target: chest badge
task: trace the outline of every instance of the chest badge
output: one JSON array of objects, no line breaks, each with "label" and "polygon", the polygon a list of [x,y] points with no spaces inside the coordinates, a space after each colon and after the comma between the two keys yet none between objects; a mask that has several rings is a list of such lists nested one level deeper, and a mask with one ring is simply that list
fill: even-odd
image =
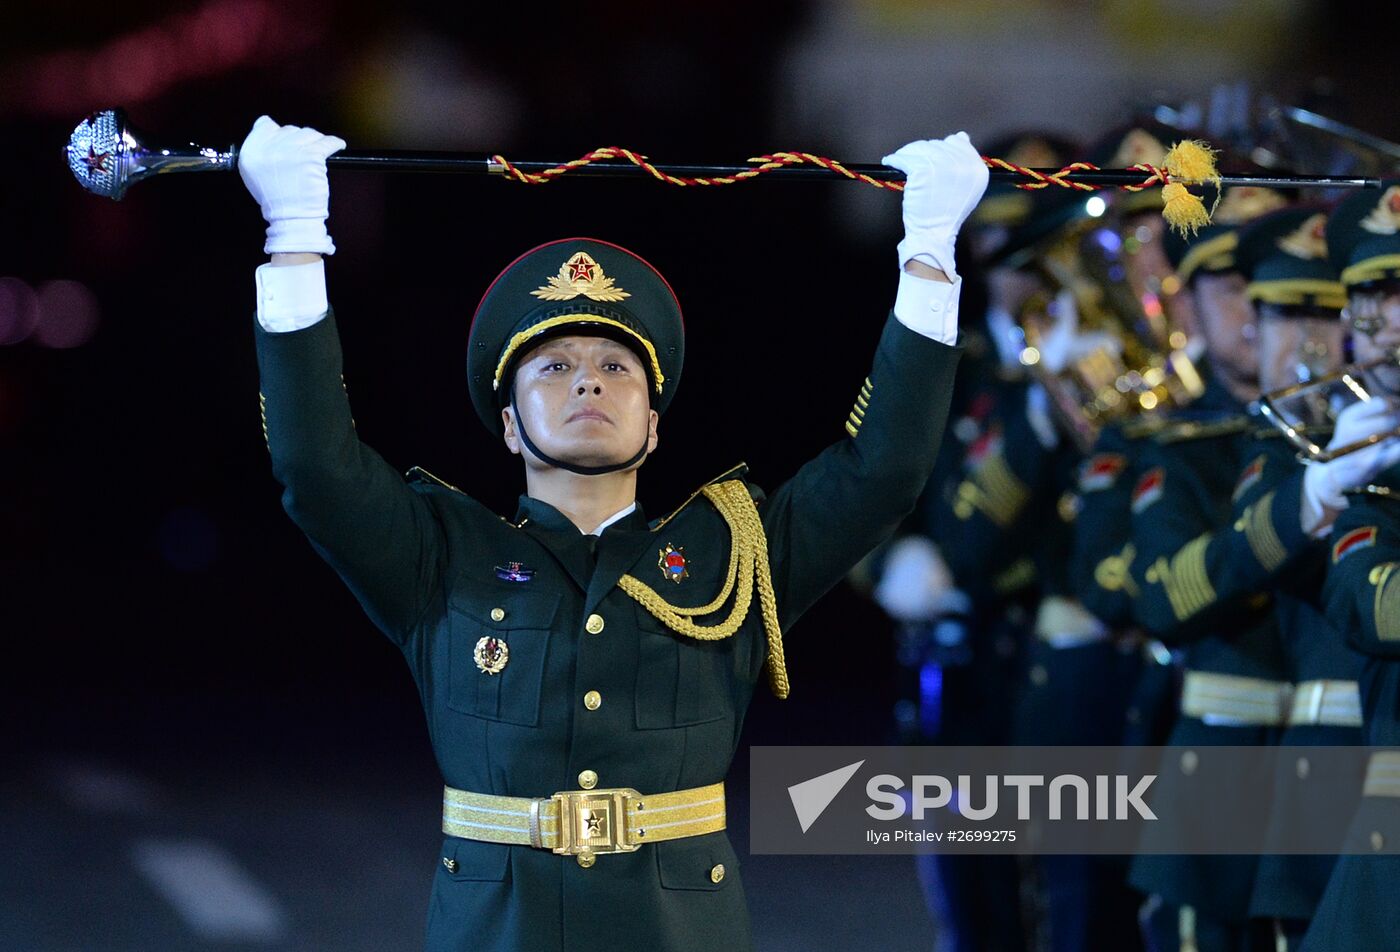
[{"label": "chest badge", "polygon": [[481,671],[489,675],[494,675],[500,673],[506,665],[508,660],[508,647],[502,639],[494,636],[484,636],[478,640],[474,650],[474,659],[477,666]]},{"label": "chest badge", "polygon": [[517,561],[510,561],[501,566],[496,566],[494,570],[497,578],[504,581],[515,582],[528,582],[534,577],[535,570],[526,566],[522,563]]},{"label": "chest badge", "polygon": [[668,543],[660,552],[658,566],[665,578],[678,584],[688,576],[687,562],[684,553],[683,547],[677,547]]}]

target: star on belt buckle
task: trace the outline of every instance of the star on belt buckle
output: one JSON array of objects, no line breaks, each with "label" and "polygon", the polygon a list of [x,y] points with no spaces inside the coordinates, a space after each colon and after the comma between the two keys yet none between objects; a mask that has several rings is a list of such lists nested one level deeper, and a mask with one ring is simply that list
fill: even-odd
[{"label": "star on belt buckle", "polygon": [[559,805],[559,844],[552,849],[554,853],[564,855],[589,855],[636,851],[642,844],[631,841],[634,835],[639,838],[644,835],[641,830],[633,832],[627,827],[627,807],[629,802],[636,802],[638,810],[642,809],[642,795],[632,788],[612,788],[583,791],[567,791],[556,793],[552,797]]}]

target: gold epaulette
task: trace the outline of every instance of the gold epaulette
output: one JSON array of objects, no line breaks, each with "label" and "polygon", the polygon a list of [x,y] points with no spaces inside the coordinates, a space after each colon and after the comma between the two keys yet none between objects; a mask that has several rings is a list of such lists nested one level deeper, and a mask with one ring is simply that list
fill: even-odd
[{"label": "gold epaulette", "polygon": [[1252,424],[1248,417],[1241,415],[1208,421],[1182,421],[1169,423],[1151,437],[1159,444],[1165,445],[1246,432]]}]

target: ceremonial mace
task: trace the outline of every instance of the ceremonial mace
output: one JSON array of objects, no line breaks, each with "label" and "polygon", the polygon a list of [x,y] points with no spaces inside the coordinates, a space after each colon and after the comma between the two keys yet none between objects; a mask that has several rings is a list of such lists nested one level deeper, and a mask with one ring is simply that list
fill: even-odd
[{"label": "ceremonial mace", "polygon": [[[420,151],[342,151],[327,158],[329,168],[425,172],[491,174],[537,185],[566,173],[588,176],[643,176],[678,185],[722,185],[770,174],[782,179],[849,178],[892,190],[903,189],[904,172],[879,164],[845,164],[808,153],[778,152],[735,165],[675,163],[657,164],[630,150],[612,147],[597,150],[572,161],[509,160],[499,154]],[[119,201],[132,185],[150,177],[178,172],[233,171],[237,166],[237,145],[222,150],[191,144],[175,148],[151,146],[132,128],[121,108],[95,112],[76,126],[64,151],[70,169],[84,189]],[[1080,161],[1058,169],[1030,169],[985,156],[993,180],[1017,180],[1017,188],[1036,190],[1054,186],[1091,192],[1108,186],[1133,191],[1154,187],[1176,189],[1175,198],[1200,205],[1199,199],[1186,192],[1185,185],[1209,182],[1219,186],[1249,185],[1266,187],[1379,188],[1378,178],[1290,175],[1223,175],[1216,172],[1208,150],[1190,142],[1178,144],[1173,151],[1194,147],[1197,151],[1174,166],[1171,154],[1161,168],[1143,164],[1126,169],[1106,170]]]}]

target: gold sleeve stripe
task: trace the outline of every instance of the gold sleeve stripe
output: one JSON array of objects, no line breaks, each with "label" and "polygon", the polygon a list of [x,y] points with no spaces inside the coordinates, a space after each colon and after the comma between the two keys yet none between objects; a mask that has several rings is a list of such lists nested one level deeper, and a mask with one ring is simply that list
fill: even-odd
[{"label": "gold sleeve stripe", "polygon": [[262,431],[264,437],[265,445],[270,453],[270,443],[266,415],[266,399],[264,394],[260,390],[259,395],[259,403]]},{"label": "gold sleeve stripe", "polygon": [[967,499],[998,525],[1005,527],[1017,518],[1029,499],[1029,490],[1014,474],[999,454],[993,454],[985,459],[972,475],[959,490],[959,496]]},{"label": "gold sleeve stripe", "polygon": [[865,411],[868,407],[873,391],[873,387],[868,377],[866,377],[862,386],[856,402],[845,426],[847,433],[853,438],[857,437],[862,423]]},{"label": "gold sleeve stripe", "polygon": [[1256,559],[1267,570],[1272,572],[1282,565],[1287,558],[1287,554],[1272,524],[1272,505],[1274,498],[1274,492],[1270,491],[1256,503],[1246,509],[1244,516],[1246,539]]},{"label": "gold sleeve stripe", "polygon": [[1400,595],[1394,586],[1389,584],[1394,577],[1394,571],[1400,563],[1389,562],[1373,568],[1370,577],[1376,587],[1373,604],[1374,622],[1378,640],[1385,641],[1400,641]]},{"label": "gold sleeve stripe", "polygon": [[1174,614],[1179,621],[1189,618],[1215,601],[1215,593],[1205,572],[1205,554],[1209,541],[1209,532],[1185,544],[1168,562],[1167,557],[1159,557],[1146,574],[1147,581],[1162,584]]}]

